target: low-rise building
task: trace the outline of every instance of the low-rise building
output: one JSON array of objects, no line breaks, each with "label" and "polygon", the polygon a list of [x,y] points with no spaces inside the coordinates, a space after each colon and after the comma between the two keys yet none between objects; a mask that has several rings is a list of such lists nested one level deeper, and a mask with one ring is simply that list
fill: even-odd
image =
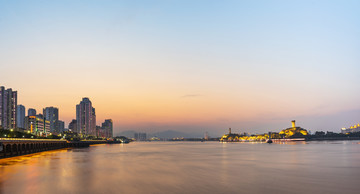
[{"label": "low-rise building", "polygon": [[342,134],[353,133],[360,132],[360,124],[358,124],[353,126],[352,126],[348,128],[342,128],[341,131]]},{"label": "low-rise building", "polygon": [[46,136],[50,134],[50,121],[44,119],[41,115],[36,115],[38,116],[29,116],[25,117],[25,128],[28,132],[37,136]]}]

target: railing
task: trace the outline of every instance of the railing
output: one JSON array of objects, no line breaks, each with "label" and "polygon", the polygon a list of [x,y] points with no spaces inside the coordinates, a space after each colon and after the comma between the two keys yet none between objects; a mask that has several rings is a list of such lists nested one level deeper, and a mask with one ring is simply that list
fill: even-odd
[{"label": "railing", "polygon": [[106,140],[82,140],[80,141],[84,141],[97,142],[106,142]]},{"label": "railing", "polygon": [[64,142],[67,140],[57,139],[40,139],[24,138],[0,138],[0,142],[1,140],[12,141],[64,141]]}]

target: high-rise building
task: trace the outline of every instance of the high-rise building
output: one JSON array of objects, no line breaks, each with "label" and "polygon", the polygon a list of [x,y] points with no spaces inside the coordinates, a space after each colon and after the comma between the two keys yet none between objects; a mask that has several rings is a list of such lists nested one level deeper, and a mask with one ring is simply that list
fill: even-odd
[{"label": "high-rise building", "polygon": [[59,119],[59,112],[58,108],[54,107],[47,107],[43,109],[43,115],[46,120],[50,121],[50,132],[61,132],[57,129],[56,128],[56,123]]},{"label": "high-rise building", "polygon": [[12,89],[10,88],[6,90],[5,91],[5,87],[1,86],[0,89],[0,127],[4,128],[5,129],[12,129],[16,128],[16,119],[17,113],[16,109],[17,105],[17,91],[12,91]]},{"label": "high-rise building", "polygon": [[92,108],[91,126],[92,126],[90,133],[91,135],[96,136],[96,117],[95,108]]},{"label": "high-rise building", "polygon": [[16,117],[17,128],[25,129],[23,128],[25,128],[25,107],[22,105],[17,105],[17,119]]},{"label": "high-rise building", "polygon": [[77,127],[77,121],[78,120],[74,119],[69,123],[68,127],[70,131],[71,129],[72,132],[76,132],[77,133],[78,132]]},{"label": "high-rise building", "polygon": [[28,116],[36,116],[36,110],[32,108],[29,108],[28,111]]},{"label": "high-rise building", "polygon": [[83,98],[80,104],[76,105],[76,113],[77,127],[78,133],[79,133],[84,136],[91,135],[96,135],[96,121],[95,108],[92,107],[92,104],[89,98]]},{"label": "high-rise building", "polygon": [[105,137],[109,138],[113,137],[113,121],[110,119],[106,119],[104,123],[102,123],[102,129],[105,134]]}]

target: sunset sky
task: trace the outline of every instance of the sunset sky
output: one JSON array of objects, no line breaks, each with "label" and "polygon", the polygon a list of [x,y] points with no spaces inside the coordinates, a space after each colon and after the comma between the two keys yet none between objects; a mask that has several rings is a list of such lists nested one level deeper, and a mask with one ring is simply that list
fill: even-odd
[{"label": "sunset sky", "polygon": [[340,128],[360,123],[360,1],[305,1],[203,1],[199,0],[165,1],[84,1],[13,1],[0,0],[0,85],[18,90],[18,104],[22,104],[27,108],[35,108],[39,111],[48,106],[59,107],[61,119],[67,124],[75,117],[75,107],[83,97],[89,97],[96,109],[98,126],[107,118],[113,119],[115,136],[119,131],[132,130],[148,132],[175,130],[186,132],[209,132],[215,135],[222,135],[229,126],[236,132],[256,133],[274,131],[289,127],[291,119],[296,119],[299,126],[313,131],[319,130],[340,132]]}]

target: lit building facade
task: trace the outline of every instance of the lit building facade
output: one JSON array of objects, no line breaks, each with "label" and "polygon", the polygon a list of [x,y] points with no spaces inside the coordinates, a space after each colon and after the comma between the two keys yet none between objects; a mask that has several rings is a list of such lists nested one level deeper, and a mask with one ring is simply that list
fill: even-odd
[{"label": "lit building facade", "polygon": [[25,117],[25,129],[30,133],[39,136],[46,136],[50,134],[50,121],[48,121],[41,116],[42,115],[39,115],[35,116],[29,116]]},{"label": "lit building facade", "polygon": [[24,129],[25,127],[25,107],[22,105],[18,105],[17,108],[17,115],[16,120],[17,128],[19,128]]},{"label": "lit building facade", "polygon": [[360,132],[360,124],[358,124],[353,126],[352,126],[348,128],[342,128],[341,131],[342,134],[353,133]]},{"label": "lit building facade", "polygon": [[43,109],[43,115],[46,120],[50,121],[50,132],[60,132],[59,129],[56,128],[56,124],[59,119],[59,112],[58,108],[54,107],[47,107]]},{"label": "lit building facade", "polygon": [[78,133],[79,133],[84,136],[92,135],[96,136],[96,119],[95,108],[92,107],[92,104],[89,98],[83,98],[81,102],[76,107],[76,111],[77,129]]},{"label": "lit building facade", "polygon": [[4,128],[5,129],[12,129],[16,128],[16,123],[17,113],[16,109],[17,105],[17,91],[12,91],[12,88],[6,89],[2,85],[0,88],[0,127]]}]

